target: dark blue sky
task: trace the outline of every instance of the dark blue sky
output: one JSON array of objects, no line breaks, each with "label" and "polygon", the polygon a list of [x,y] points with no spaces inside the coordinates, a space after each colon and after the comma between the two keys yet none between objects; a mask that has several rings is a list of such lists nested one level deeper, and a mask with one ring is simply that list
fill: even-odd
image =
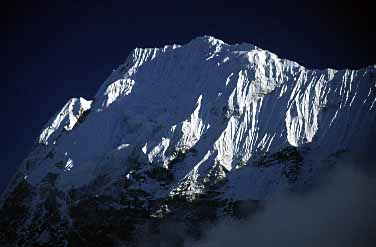
[{"label": "dark blue sky", "polygon": [[2,34],[1,46],[3,50],[0,105],[1,109],[0,131],[2,139],[0,149],[0,190],[1,192],[20,163],[26,156],[43,126],[52,115],[62,107],[69,98],[81,96],[90,99],[104,80],[117,65],[123,62],[131,50],[136,47],[156,47],[174,43],[183,44],[197,36],[211,35],[230,43],[249,42],[311,68],[356,68],[376,63],[376,46],[370,1],[359,0],[354,3],[340,3],[296,1],[297,2],[263,0],[242,2],[234,0],[230,1],[95,1],[12,1],[11,5],[2,5]]}]

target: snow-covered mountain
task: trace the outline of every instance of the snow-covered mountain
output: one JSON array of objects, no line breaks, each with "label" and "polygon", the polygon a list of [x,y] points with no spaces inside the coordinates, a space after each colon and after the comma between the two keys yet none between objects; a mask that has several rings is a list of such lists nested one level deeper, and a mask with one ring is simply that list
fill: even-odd
[{"label": "snow-covered mountain", "polygon": [[227,44],[213,37],[199,37],[184,45],[173,45],[160,48],[136,48],[128,57],[104,82],[93,99],[73,98],[46,124],[29,156],[25,159],[3,195],[0,204],[0,244],[25,246],[45,245],[62,246],[94,246],[131,245],[142,232],[150,232],[149,224],[157,224],[169,217],[177,220],[184,216],[191,225],[196,220],[213,220],[221,214],[236,214],[240,203],[251,203],[266,199],[277,191],[302,190],[310,185],[315,177],[340,161],[342,156],[372,149],[376,139],[376,65],[359,70],[309,69],[250,44]]}]

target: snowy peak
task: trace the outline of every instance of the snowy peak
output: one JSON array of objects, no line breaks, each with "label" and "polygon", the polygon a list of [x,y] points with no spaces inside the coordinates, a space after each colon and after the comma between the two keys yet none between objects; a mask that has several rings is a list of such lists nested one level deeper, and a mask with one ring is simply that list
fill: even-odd
[{"label": "snowy peak", "polygon": [[114,70],[101,86],[92,100],[73,98],[49,121],[42,131],[36,146],[24,161],[0,201],[0,234],[0,244],[4,235],[8,244],[28,242],[51,246],[67,246],[67,241],[74,246],[117,243],[132,247],[136,236],[148,236],[138,229],[149,228],[169,217],[187,222],[188,227],[197,226],[197,215],[213,215],[218,218],[236,211],[236,205],[267,199],[278,191],[300,191],[313,184],[314,179],[334,166],[342,164],[347,155],[372,153],[376,142],[376,66],[371,66],[358,70],[309,69],[250,44],[229,44],[209,36],[195,38],[185,45],[171,45],[160,48],[135,48],[124,63]]},{"label": "snowy peak", "polygon": [[[125,63],[121,65],[112,73],[99,90],[95,98],[100,98],[100,107],[107,107],[118,97],[122,95],[128,95],[134,84],[133,76],[142,67],[146,68],[150,67],[148,64],[157,63],[153,60],[158,59],[158,63],[161,58],[164,62],[173,63],[177,62],[182,66],[192,66],[191,70],[198,70],[200,64],[206,64],[204,63],[214,64],[218,67],[229,64],[232,67],[239,66],[258,67],[257,74],[264,73],[264,65],[268,63],[270,67],[275,66],[280,72],[282,67],[292,70],[298,66],[296,63],[285,60],[280,60],[275,54],[262,50],[251,44],[229,45],[220,40],[210,36],[205,36],[194,39],[185,45],[169,45],[162,48],[135,48],[128,57]],[[153,68],[154,72],[158,67],[158,65]],[[186,65],[181,63],[186,61]]]},{"label": "snowy peak", "polygon": [[[99,89],[93,101],[87,101],[83,98],[70,100],[42,132],[38,142],[48,145],[48,152],[54,153],[53,160],[40,162],[36,169],[26,170],[29,181],[35,184],[48,173],[44,166],[53,167],[54,173],[60,174],[59,184],[64,188],[88,184],[100,174],[111,174],[115,177],[132,170],[125,160],[134,159],[147,170],[149,166],[163,167],[170,170],[180,155],[189,156],[174,173],[176,180],[170,187],[159,192],[165,195],[179,191],[190,193],[201,193],[205,188],[205,183],[223,178],[231,180],[231,184],[241,183],[246,175],[232,178],[232,174],[243,167],[255,176],[261,171],[254,166],[267,156],[275,154],[286,148],[307,146],[320,148],[323,156],[347,149],[354,143],[358,143],[369,133],[374,134],[373,125],[375,121],[375,89],[370,75],[376,71],[372,66],[362,70],[309,70],[291,61],[279,58],[274,54],[250,44],[230,45],[211,36],[203,36],[195,39],[184,45],[171,45],[160,48],[135,48],[124,63],[114,70]],[[249,193],[247,197],[261,197],[273,192],[279,184],[278,165],[269,170],[274,184],[266,191]],[[55,163],[65,164],[65,169],[56,168]],[[259,177],[259,187],[268,181]],[[358,133],[356,127],[362,126],[364,134]],[[192,156],[192,150],[198,151]],[[335,138],[338,134],[343,138]]]}]

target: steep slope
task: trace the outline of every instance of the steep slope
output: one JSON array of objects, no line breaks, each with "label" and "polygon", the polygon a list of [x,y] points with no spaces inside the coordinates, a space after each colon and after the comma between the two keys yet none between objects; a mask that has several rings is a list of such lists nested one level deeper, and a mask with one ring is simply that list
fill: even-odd
[{"label": "steep slope", "polygon": [[[370,150],[376,137],[376,67],[372,66],[358,70],[317,70],[307,69],[294,62],[279,58],[274,54],[249,44],[229,45],[213,37],[204,36],[195,39],[183,46],[175,45],[159,48],[135,49],[123,64],[113,71],[92,100],[72,99],[46,124],[33,150],[23,163],[2,197],[0,216],[0,243],[17,243],[21,246],[30,246],[34,243],[65,246],[69,243],[93,244],[112,245],[116,243],[128,243],[153,219],[163,219],[182,211],[193,223],[204,212],[212,220],[224,213],[234,213],[237,203],[264,200],[277,191],[305,189],[318,174],[339,161],[341,156],[351,152]],[[213,208],[208,208],[199,202],[210,202]],[[188,209],[187,203],[194,205]]]}]

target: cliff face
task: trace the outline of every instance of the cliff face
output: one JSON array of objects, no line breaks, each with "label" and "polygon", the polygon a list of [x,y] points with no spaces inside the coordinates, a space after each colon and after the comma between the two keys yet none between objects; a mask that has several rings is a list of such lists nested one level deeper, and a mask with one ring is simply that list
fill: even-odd
[{"label": "cliff face", "polygon": [[[123,64],[113,71],[92,100],[72,99],[45,126],[32,152],[24,161],[2,197],[0,208],[0,243],[24,246],[46,245],[63,246],[82,244],[86,246],[126,244],[134,243],[141,232],[150,232],[150,225],[159,226],[166,218],[185,222],[189,227],[199,221],[211,221],[224,214],[239,216],[239,205],[254,205],[279,191],[305,190],[319,174],[336,165],[348,155],[369,152],[376,137],[376,67],[372,66],[358,70],[317,70],[307,69],[294,62],[279,58],[274,54],[249,44],[229,45],[212,37],[198,37],[184,46],[175,45],[159,48],[135,49]],[[199,237],[199,230],[191,235]]]}]

